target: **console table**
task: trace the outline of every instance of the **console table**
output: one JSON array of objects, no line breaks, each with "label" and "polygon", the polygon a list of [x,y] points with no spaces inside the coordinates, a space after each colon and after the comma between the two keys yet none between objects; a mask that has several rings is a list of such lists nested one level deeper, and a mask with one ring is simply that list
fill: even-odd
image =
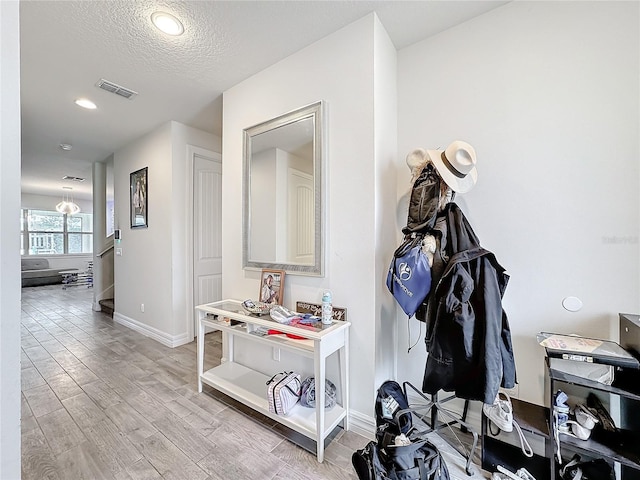
[{"label": "console table", "polygon": [[[269,317],[250,314],[243,310],[241,300],[224,300],[195,307],[198,318],[197,360],[198,368],[198,391],[202,393],[202,383],[206,384],[282,424],[316,441],[317,461],[322,462],[324,458],[325,438],[342,422],[344,430],[349,430],[348,406],[349,402],[349,356],[348,352],[350,323],[345,321],[335,321],[330,325],[315,324],[309,328],[293,325],[280,324]],[[260,372],[234,361],[234,341],[236,337],[282,349],[313,359],[316,405],[315,409],[296,405],[288,416],[280,416],[269,411],[267,397],[267,382],[275,372]],[[227,333],[228,355],[225,362],[204,372],[204,337],[206,327]],[[325,411],[326,358],[337,352],[339,366],[341,403]],[[277,330],[285,334],[289,333],[302,338],[293,339],[283,335],[258,335],[259,327]]]}]

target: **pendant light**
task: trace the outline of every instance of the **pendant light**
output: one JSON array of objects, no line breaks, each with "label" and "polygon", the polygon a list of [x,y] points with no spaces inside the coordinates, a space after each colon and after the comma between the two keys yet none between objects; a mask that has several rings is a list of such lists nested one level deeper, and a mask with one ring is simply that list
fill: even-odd
[{"label": "pendant light", "polygon": [[56,205],[56,210],[60,213],[71,215],[76,214],[80,212],[80,208],[73,200],[72,194],[68,192],[73,190],[71,187],[63,187],[64,192],[63,194],[62,201]]}]

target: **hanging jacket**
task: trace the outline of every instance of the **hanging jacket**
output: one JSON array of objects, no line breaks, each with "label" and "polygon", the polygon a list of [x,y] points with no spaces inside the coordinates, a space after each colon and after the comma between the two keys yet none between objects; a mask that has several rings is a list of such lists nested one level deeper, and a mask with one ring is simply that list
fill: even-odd
[{"label": "hanging jacket", "polygon": [[439,216],[443,217],[441,237],[442,249],[440,253],[446,265],[441,276],[434,280],[424,317],[428,328],[425,339],[428,355],[423,382],[423,392],[436,394],[439,390],[454,391],[457,397],[493,404],[500,386],[511,388],[515,386],[516,376],[510,329],[507,317],[502,307],[502,299],[509,277],[505,270],[497,261],[493,253],[481,247],[478,239],[460,208],[454,202],[447,204]]}]

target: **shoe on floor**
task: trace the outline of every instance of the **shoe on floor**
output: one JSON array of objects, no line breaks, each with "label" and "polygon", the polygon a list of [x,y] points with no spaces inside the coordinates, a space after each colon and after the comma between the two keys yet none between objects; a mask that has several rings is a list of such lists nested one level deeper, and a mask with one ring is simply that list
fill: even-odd
[{"label": "shoe on floor", "polygon": [[498,471],[492,474],[491,480],[536,480],[534,476],[524,468],[520,468],[514,473],[499,464],[497,467]]},{"label": "shoe on floor", "polygon": [[530,472],[524,468],[521,468],[516,471],[516,476],[524,480],[536,480]]},{"label": "shoe on floor", "polygon": [[[503,392],[499,392],[493,404],[491,405],[487,404],[483,404],[483,411],[487,418],[502,430],[506,432],[513,432],[513,411],[511,401],[509,396]],[[499,399],[501,395],[506,399]]]}]

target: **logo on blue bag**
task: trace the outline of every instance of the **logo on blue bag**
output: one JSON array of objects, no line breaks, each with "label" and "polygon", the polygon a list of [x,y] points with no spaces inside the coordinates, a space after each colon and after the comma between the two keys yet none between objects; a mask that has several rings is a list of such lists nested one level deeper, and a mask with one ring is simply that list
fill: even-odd
[{"label": "logo on blue bag", "polygon": [[407,263],[404,262],[399,265],[398,275],[399,277],[402,281],[408,281],[411,277],[412,273],[411,268]]}]

